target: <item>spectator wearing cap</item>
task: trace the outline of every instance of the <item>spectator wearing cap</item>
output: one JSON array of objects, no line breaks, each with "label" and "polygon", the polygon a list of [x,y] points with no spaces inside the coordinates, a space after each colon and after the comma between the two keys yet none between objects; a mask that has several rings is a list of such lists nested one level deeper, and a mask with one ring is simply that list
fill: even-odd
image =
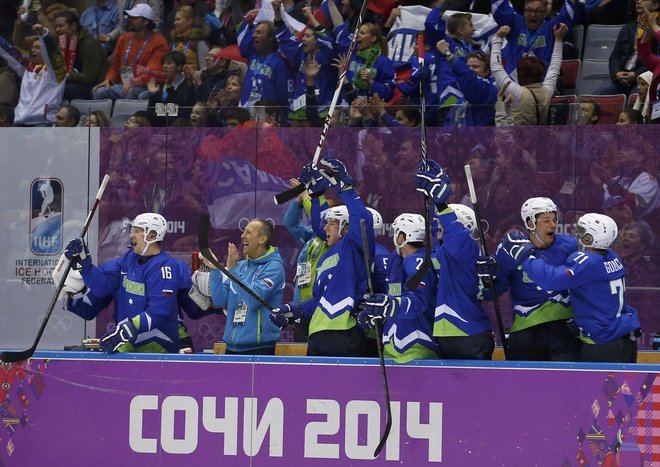
[{"label": "spectator wearing cap", "polygon": [[119,27],[120,23],[119,9],[117,0],[97,0],[95,3],[84,10],[80,18],[80,25],[102,44],[107,56],[113,52],[115,41],[119,35],[119,33],[113,38],[112,32]]},{"label": "spectator wearing cap", "polygon": [[131,31],[120,36],[117,42],[111,65],[103,81],[93,88],[93,99],[110,99],[115,100],[119,98],[136,99],[147,99],[149,95],[146,85],[153,76],[163,71],[161,62],[168,49],[167,40],[161,34],[154,32],[155,23],[152,9],[148,4],[140,3],[125,13],[129,18],[129,26]]},{"label": "spectator wearing cap", "polygon": [[182,52],[174,51],[166,54],[162,59],[165,81],[161,86],[157,83],[155,78],[151,78],[148,83],[149,99],[148,113],[152,126],[167,126],[171,118],[169,114],[161,117],[156,110],[156,104],[174,104],[178,106],[177,117],[184,119],[189,119],[191,110],[196,101],[194,86],[186,81],[183,72],[183,68],[186,62],[185,56]]},{"label": "spectator wearing cap", "polygon": [[76,14],[70,11],[63,11],[56,14],[54,27],[58,38],[60,49],[64,57],[67,76],[67,82],[65,88],[64,99],[70,100],[77,99],[90,99],[92,88],[103,80],[109,65],[105,52],[100,43],[89,34],[86,30],[81,28],[79,20]]},{"label": "spectator wearing cap", "polygon": [[119,16],[119,22],[116,28],[109,34],[112,40],[116,41],[121,35],[130,30],[129,19],[126,15],[127,12],[139,4],[145,4],[151,7],[154,19],[154,30],[159,30],[164,18],[164,6],[162,0],[117,0]]},{"label": "spectator wearing cap", "polygon": [[195,72],[191,71],[187,73],[189,78],[191,78],[194,84],[198,100],[207,101],[211,93],[218,92],[224,88],[230,76],[236,76],[240,73],[238,69],[231,67],[232,60],[243,61],[238,52],[238,48],[236,45],[223,48],[215,46],[210,49],[205,58],[206,66],[204,70]]}]

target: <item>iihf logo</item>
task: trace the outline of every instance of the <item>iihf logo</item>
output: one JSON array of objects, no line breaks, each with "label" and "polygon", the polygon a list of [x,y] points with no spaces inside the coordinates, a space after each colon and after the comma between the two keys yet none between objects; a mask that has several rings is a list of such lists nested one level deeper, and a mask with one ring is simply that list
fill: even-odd
[{"label": "iihf logo", "polygon": [[30,250],[37,255],[50,255],[58,253],[62,247],[62,214],[63,194],[62,183],[59,179],[51,178],[39,178],[32,181],[30,192],[30,205],[31,209],[30,222]]}]

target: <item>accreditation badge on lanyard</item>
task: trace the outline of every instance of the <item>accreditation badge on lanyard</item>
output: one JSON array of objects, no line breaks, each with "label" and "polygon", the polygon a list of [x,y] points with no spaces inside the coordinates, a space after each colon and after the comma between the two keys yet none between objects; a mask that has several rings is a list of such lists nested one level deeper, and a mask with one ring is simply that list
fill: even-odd
[{"label": "accreditation badge on lanyard", "polygon": [[[134,77],[132,66],[128,66],[128,60],[129,56],[135,36],[134,32],[126,49],[124,57],[123,64],[120,68],[120,74],[122,81],[124,87],[128,86],[130,82]],[[145,48],[151,37],[151,33],[149,33],[143,42],[139,51],[132,65],[135,66],[138,62]]]},{"label": "accreditation badge on lanyard", "polygon": [[247,314],[247,304],[243,300],[239,299],[236,305],[234,313],[233,324],[244,324],[246,320]]},{"label": "accreditation badge on lanyard", "polygon": [[129,85],[131,80],[134,78],[133,69],[129,66],[124,66],[120,67],[120,74],[123,86],[125,87]]},{"label": "accreditation badge on lanyard", "polygon": [[311,261],[306,261],[297,264],[296,278],[298,287],[301,288],[307,286],[311,282],[312,270],[312,265]]},{"label": "accreditation badge on lanyard", "polygon": [[660,83],[658,87],[656,90],[656,99],[653,104],[651,115],[651,120],[653,120],[660,119],[660,98],[657,96],[660,96]]}]

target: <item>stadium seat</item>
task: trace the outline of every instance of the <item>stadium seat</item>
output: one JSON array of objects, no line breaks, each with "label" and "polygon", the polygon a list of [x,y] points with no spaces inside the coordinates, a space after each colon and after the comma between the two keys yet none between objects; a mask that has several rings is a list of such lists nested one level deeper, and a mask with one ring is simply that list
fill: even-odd
[{"label": "stadium seat", "polygon": [[626,94],[617,94],[615,95],[580,95],[579,100],[580,103],[587,99],[596,101],[600,105],[601,111],[601,115],[598,124],[616,124],[618,117],[622,110],[624,110],[626,105]]},{"label": "stadium seat", "polygon": [[561,81],[563,92],[566,94],[571,94],[575,93],[577,86],[578,78],[580,75],[581,59],[574,59],[572,60],[563,60],[561,64]]},{"label": "stadium seat", "polygon": [[116,114],[128,114],[132,115],[137,111],[146,111],[148,106],[148,100],[118,99],[115,102],[113,112],[113,116]]},{"label": "stadium seat", "polygon": [[611,79],[609,69],[609,64],[607,61],[591,60],[584,59],[581,64],[579,78],[577,84],[577,94],[594,94],[595,91],[602,86],[611,82]]},{"label": "stadium seat", "polygon": [[578,54],[578,58],[582,58],[583,49],[584,45],[584,26],[580,24],[575,24],[572,29],[572,38],[574,47]]},{"label": "stadium seat", "polygon": [[133,113],[121,113],[119,114],[115,112],[112,116],[111,119],[111,127],[114,128],[123,128],[125,125],[127,119],[133,115]]},{"label": "stadium seat", "polygon": [[623,25],[604,25],[592,24],[587,28],[583,54],[583,60],[597,60],[608,61],[615,44],[619,32]]},{"label": "stadium seat", "polygon": [[548,125],[564,125],[574,123],[574,108],[577,101],[577,96],[573,94],[574,95],[569,95],[555,96],[551,101],[549,109]]},{"label": "stadium seat", "polygon": [[111,115],[112,107],[112,100],[108,99],[96,100],[90,100],[74,99],[69,102],[69,105],[78,108],[82,115],[89,115],[91,112],[99,110],[103,111],[108,117]]},{"label": "stadium seat", "polygon": [[635,93],[636,94],[631,94],[628,98],[628,106],[632,108],[637,100],[639,96],[639,95]]}]

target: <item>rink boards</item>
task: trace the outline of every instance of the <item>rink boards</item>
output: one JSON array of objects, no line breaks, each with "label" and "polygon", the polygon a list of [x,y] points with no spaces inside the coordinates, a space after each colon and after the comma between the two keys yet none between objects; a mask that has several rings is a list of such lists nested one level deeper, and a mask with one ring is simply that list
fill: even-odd
[{"label": "rink boards", "polygon": [[130,465],[153,466],[200,465],[247,466],[358,465],[543,466],[614,465],[657,465],[660,460],[660,435],[654,435],[654,425],[660,424],[660,404],[660,365],[638,365],[537,364],[506,362],[485,363],[422,361],[399,366],[389,361],[387,368],[392,405],[392,428],[387,444],[376,460],[372,457],[385,423],[384,389],[377,360],[294,357],[250,357],[207,355],[170,355],[110,356],[88,352],[39,352],[26,364],[1,364],[1,416],[5,429],[0,431],[0,466],[75,465],[91,462],[98,466]]}]

